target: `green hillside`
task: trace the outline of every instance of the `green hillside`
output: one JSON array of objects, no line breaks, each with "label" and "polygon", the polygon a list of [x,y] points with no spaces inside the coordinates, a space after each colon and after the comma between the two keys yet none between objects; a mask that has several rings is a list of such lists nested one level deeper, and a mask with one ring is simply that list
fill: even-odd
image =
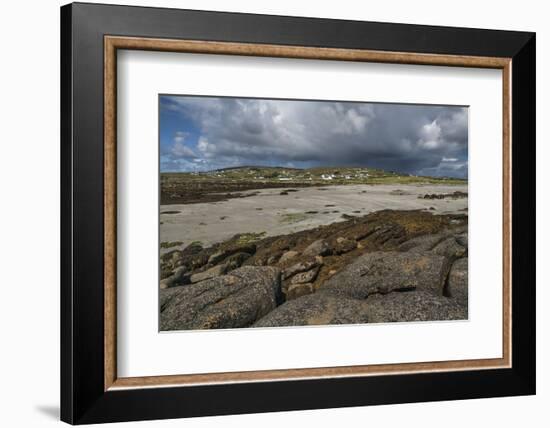
[{"label": "green hillside", "polygon": [[373,168],[359,167],[318,167],[306,169],[302,169],[279,167],[244,166],[216,170],[205,172],[179,173],[161,173],[162,182],[168,184],[182,179],[205,183],[212,182],[243,182],[263,184],[288,183],[305,186],[316,185],[371,184],[423,183],[436,184],[465,184],[467,180],[454,178],[417,176]]}]

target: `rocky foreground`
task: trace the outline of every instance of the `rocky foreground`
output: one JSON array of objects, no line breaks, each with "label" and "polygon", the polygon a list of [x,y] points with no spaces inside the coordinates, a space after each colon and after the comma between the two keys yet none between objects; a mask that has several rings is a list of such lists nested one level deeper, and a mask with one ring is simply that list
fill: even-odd
[{"label": "rocky foreground", "polygon": [[227,241],[204,249],[199,243],[192,243],[182,250],[175,250],[161,256],[160,330],[174,330],[293,326],[468,319],[467,215],[437,215],[424,211],[391,211],[387,210],[288,235],[261,239],[253,234],[238,235]]}]

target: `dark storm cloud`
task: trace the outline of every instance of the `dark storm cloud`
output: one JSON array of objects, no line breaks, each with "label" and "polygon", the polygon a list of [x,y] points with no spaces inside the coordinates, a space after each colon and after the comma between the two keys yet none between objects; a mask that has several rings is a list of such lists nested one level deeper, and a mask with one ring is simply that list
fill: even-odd
[{"label": "dark storm cloud", "polygon": [[468,155],[468,111],[464,107],[310,101],[296,101],[195,97],[166,97],[162,108],[180,112],[185,121],[191,121],[199,131],[193,144],[183,145],[183,138],[169,149],[171,161],[177,160],[178,156],[191,158],[195,165],[200,164],[204,167],[259,164],[304,166],[327,165],[368,166],[421,175],[467,177]]}]

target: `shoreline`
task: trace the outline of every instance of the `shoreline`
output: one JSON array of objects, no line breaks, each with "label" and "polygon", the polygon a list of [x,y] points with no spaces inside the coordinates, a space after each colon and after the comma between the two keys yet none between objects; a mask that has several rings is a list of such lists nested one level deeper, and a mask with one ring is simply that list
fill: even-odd
[{"label": "shoreline", "polygon": [[468,198],[423,199],[423,195],[442,194],[450,194],[456,191],[467,193],[468,185],[444,184],[379,184],[375,185],[359,184],[288,188],[288,187],[253,189],[238,193],[245,196],[218,201],[192,204],[169,204],[160,206],[160,243],[175,242],[183,242],[179,245],[161,249],[161,254],[183,247],[192,242],[199,242],[206,247],[223,241],[238,233],[263,233],[265,237],[283,235],[343,221],[356,216],[361,217],[370,213],[386,209],[393,210],[428,210],[434,214],[467,214]]}]

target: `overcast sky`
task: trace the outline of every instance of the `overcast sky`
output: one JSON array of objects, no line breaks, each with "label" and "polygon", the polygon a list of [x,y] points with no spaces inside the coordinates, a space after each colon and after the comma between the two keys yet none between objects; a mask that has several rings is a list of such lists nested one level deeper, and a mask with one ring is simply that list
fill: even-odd
[{"label": "overcast sky", "polygon": [[304,168],[316,166],[365,166],[420,175],[445,176],[467,178],[468,166],[468,109],[464,107],[319,101],[307,101],[181,96],[160,96],[160,153],[161,171],[203,171],[241,165],[262,165]]}]

